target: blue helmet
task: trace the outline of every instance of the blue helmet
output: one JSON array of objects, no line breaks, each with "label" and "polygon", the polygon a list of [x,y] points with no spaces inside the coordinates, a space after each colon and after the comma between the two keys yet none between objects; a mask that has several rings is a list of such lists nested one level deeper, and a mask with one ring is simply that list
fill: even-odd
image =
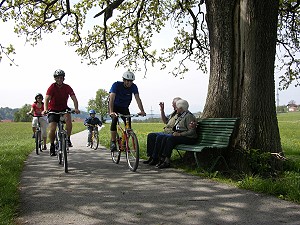
[{"label": "blue helmet", "polygon": [[89,111],[89,114],[96,114],[95,109],[94,111],[93,109]]}]

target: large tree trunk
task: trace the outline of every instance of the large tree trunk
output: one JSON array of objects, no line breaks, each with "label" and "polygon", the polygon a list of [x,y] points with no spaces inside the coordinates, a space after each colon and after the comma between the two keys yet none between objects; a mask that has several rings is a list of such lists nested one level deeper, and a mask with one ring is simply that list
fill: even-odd
[{"label": "large tree trunk", "polygon": [[279,4],[278,0],[207,0],[206,4],[211,53],[210,70],[210,78],[207,99],[203,114],[203,117],[240,117],[240,122],[238,132],[235,138],[234,143],[235,148],[248,149],[260,149],[266,152],[282,152],[276,112],[275,101],[274,68],[276,46],[277,22],[278,8]]}]

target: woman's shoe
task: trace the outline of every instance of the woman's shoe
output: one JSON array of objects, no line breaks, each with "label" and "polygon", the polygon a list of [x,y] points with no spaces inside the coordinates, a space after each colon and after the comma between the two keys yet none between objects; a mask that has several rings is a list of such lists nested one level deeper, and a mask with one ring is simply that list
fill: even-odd
[{"label": "woman's shoe", "polygon": [[157,168],[161,169],[165,168],[169,168],[170,167],[170,163],[164,162],[157,167]]},{"label": "woman's shoe", "polygon": [[158,163],[158,159],[152,159],[149,163],[148,165],[156,165]]},{"label": "woman's shoe", "polygon": [[149,164],[152,160],[154,158],[150,157],[148,158],[150,159],[143,161],[143,164]]},{"label": "woman's shoe", "polygon": [[154,166],[158,168],[160,165],[164,163],[164,160],[161,160]]}]

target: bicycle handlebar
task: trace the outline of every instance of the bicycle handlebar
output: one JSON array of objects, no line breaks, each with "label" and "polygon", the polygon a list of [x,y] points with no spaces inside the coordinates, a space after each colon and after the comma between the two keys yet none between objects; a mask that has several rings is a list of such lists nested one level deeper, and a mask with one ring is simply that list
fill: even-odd
[{"label": "bicycle handlebar", "polygon": [[64,115],[70,113],[75,114],[75,110],[68,110],[60,112],[48,111],[47,114],[51,114]]},{"label": "bicycle handlebar", "polygon": [[136,114],[131,114],[127,115],[121,114],[120,113],[114,116],[119,117],[123,117],[127,118],[134,117],[139,117],[144,115]]},{"label": "bicycle handlebar", "polygon": [[45,117],[43,115],[37,116],[36,116],[32,113],[28,113],[26,114],[34,117]]},{"label": "bicycle handlebar", "polygon": [[96,126],[102,127],[98,124],[94,124],[96,125],[90,124],[83,124],[86,126],[98,127]]}]

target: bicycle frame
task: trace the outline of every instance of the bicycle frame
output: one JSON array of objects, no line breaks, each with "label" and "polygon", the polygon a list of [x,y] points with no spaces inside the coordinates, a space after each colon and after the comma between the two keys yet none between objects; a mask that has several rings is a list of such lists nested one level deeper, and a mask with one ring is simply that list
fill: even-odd
[{"label": "bicycle frame", "polygon": [[67,132],[64,128],[64,124],[66,123],[64,115],[68,113],[73,113],[73,111],[68,110],[64,112],[47,112],[50,114],[56,114],[60,116],[57,126],[58,130],[56,132],[56,152],[58,159],[59,164],[63,164],[65,173],[68,173],[68,164],[67,155],[69,151],[69,147],[67,143],[68,137]]},{"label": "bicycle frame", "polygon": [[[118,164],[120,160],[121,152],[125,152],[126,154],[126,158],[129,169],[134,172],[138,168],[139,160],[139,146],[137,137],[132,128],[129,127],[129,118],[134,117],[141,116],[137,114],[133,115],[134,114],[128,115],[119,114],[117,115],[118,119],[117,124],[118,131],[116,137],[116,142],[118,151],[114,152],[116,151],[111,152],[112,161]],[[120,116],[124,121],[124,128],[120,125],[119,118]]]},{"label": "bicycle frame", "polygon": [[31,113],[28,115],[30,115],[37,118],[38,122],[38,126],[36,127],[35,134],[35,144],[36,154],[39,155],[39,151],[42,152],[42,148],[43,142],[41,135],[41,128],[40,121],[40,117],[43,117],[41,116],[33,116],[35,115]]},{"label": "bicycle frame", "polygon": [[98,125],[87,124],[87,125],[92,127],[93,128],[91,134],[90,141],[89,139],[90,143],[90,148],[93,148],[95,151],[98,147],[99,143],[99,136]]}]

